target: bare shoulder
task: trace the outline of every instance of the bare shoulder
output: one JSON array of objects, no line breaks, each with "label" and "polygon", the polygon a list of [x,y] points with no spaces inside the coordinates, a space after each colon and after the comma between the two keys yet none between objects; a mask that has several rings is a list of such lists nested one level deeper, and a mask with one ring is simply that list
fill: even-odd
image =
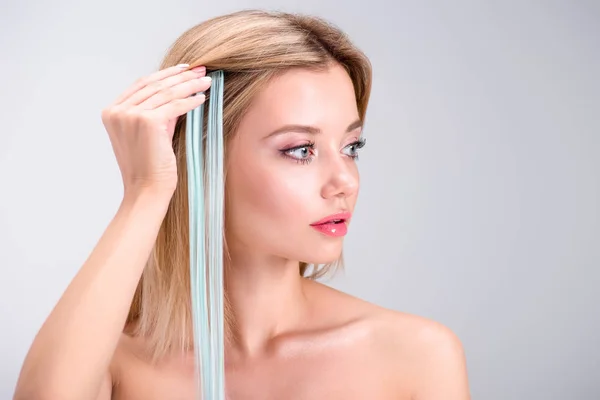
[{"label": "bare shoulder", "polygon": [[395,367],[400,378],[409,374],[414,398],[426,400],[430,399],[465,400],[470,399],[465,352],[461,341],[453,331],[441,323],[416,315],[374,307],[373,324],[377,327],[374,331],[379,340],[382,357],[386,358],[386,363]]},{"label": "bare shoulder", "polygon": [[414,384],[413,391],[415,399],[430,399],[465,400],[470,399],[465,353],[461,342],[452,330],[440,323],[420,316],[388,310],[383,310],[381,314],[382,335],[386,338],[383,342],[387,344],[388,349],[387,356],[396,358],[398,371],[409,373]]},{"label": "bare shoulder", "polygon": [[430,319],[413,314],[387,309],[328,287],[323,295],[338,311],[360,320],[362,325],[369,327],[371,347],[377,353],[381,363],[396,372],[398,380],[411,382],[413,398],[425,400],[443,398],[447,400],[470,400],[465,354],[462,343],[455,333],[445,325]]}]

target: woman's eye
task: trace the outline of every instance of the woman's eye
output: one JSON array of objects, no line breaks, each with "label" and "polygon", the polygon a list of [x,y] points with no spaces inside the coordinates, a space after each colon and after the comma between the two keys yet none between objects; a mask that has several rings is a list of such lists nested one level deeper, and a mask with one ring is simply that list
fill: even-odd
[{"label": "woman's eye", "polygon": [[309,144],[298,146],[294,148],[290,148],[286,150],[281,150],[281,154],[285,157],[293,160],[299,163],[303,164],[307,164],[311,162],[315,154],[314,143],[309,143]]},{"label": "woman's eye", "polygon": [[286,154],[294,158],[300,159],[304,159],[308,158],[311,154],[310,148],[307,146],[299,148],[293,149],[286,151]]},{"label": "woman's eye", "polygon": [[358,157],[358,150],[365,146],[366,141],[364,138],[350,144],[343,149],[343,153],[349,156],[349,157],[356,158]]},{"label": "woman's eye", "polygon": [[344,148],[343,153],[351,157],[356,157],[357,155],[357,148],[355,144],[353,144]]}]

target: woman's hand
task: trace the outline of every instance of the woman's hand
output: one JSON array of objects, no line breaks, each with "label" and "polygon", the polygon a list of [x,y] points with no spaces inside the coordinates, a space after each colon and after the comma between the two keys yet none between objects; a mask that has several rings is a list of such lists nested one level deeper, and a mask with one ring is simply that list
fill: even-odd
[{"label": "woman's hand", "polygon": [[183,64],[161,70],[140,79],[116,99],[114,103],[102,111],[102,120],[110,139],[123,179],[125,194],[134,196],[147,189],[173,192],[177,184],[177,168],[172,142],[177,118],[204,103],[205,95],[199,93],[207,90],[211,83],[204,67],[198,67],[187,71],[188,65]]}]

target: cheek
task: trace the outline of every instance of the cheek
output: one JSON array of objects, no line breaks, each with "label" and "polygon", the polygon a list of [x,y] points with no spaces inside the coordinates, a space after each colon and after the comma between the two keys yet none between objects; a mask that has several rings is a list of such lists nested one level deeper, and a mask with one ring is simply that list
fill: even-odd
[{"label": "cheek", "polygon": [[241,176],[242,178],[237,187],[235,192],[241,192],[240,197],[244,199],[245,204],[261,215],[261,218],[268,219],[293,218],[294,215],[302,214],[303,209],[302,204],[306,205],[308,190],[295,180],[286,175],[283,171],[279,171],[273,168],[257,167],[259,168],[247,168]]},{"label": "cheek", "polygon": [[228,202],[227,206],[228,226],[238,240],[259,245],[258,241],[263,242],[262,247],[269,245],[280,247],[281,241],[288,241],[293,238],[297,240],[300,233],[305,231],[315,214],[310,212],[311,207],[315,202],[315,195],[319,193],[316,187],[308,187],[307,182],[316,186],[316,180],[308,177],[302,165],[289,164],[284,160],[272,160],[260,162],[246,161],[238,159],[238,163],[231,166],[227,184],[228,190]]}]

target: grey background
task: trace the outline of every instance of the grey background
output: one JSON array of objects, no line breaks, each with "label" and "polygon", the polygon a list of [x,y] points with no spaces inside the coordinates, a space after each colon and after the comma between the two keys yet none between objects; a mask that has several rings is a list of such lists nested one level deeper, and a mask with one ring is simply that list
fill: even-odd
[{"label": "grey background", "polygon": [[368,144],[361,158],[362,188],[353,227],[346,241],[347,270],[328,284],[384,306],[429,317],[446,324],[461,337],[466,350],[473,399],[600,399],[600,292],[600,212],[600,106],[600,5],[592,1],[467,1],[441,2],[304,0],[237,1],[145,0],[88,2],[2,1],[0,12],[0,251],[0,399],[10,399],[22,361],[35,333],[114,215],[122,194],[119,171],[100,119],[100,110],[138,77],[155,70],[165,49],[185,29],[209,17],[242,8],[275,8],[319,14],[341,26],[370,57],[374,65],[374,85],[366,129]]}]

